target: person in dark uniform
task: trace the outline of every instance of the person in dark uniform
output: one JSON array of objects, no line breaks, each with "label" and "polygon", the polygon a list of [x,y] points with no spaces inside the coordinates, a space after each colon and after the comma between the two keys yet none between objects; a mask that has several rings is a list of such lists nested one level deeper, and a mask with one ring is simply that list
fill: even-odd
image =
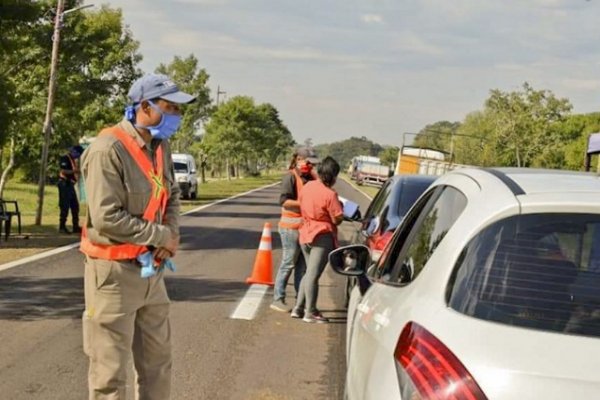
[{"label": "person in dark uniform", "polygon": [[78,160],[83,152],[82,146],[77,145],[70,148],[68,153],[61,157],[59,161],[59,178],[58,182],[60,214],[59,225],[59,232],[67,234],[72,233],[66,228],[66,223],[69,211],[71,209],[71,214],[73,226],[73,233],[80,233],[81,229],[79,225],[79,203],[75,189],[79,174]]}]

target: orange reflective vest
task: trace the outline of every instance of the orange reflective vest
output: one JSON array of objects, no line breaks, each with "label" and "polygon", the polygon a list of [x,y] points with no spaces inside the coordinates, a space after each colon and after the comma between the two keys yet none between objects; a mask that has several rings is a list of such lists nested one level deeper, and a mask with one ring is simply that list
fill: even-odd
[{"label": "orange reflective vest", "polygon": [[[157,218],[157,214],[160,209],[162,216],[165,213],[167,201],[167,191],[164,184],[164,178],[163,173],[164,162],[162,146],[158,147],[156,153],[156,166],[150,161],[145,153],[133,137],[118,127],[112,127],[102,131],[100,135],[107,134],[115,136],[124,146],[152,186],[152,194],[142,218],[148,221],[155,222]],[[82,230],[82,235],[80,249],[83,253],[91,257],[109,260],[116,260],[133,259],[145,252],[148,251],[147,246],[126,243],[113,245],[104,245],[92,243],[87,236],[85,225]]]},{"label": "orange reflective vest", "polygon": [[[282,206],[281,213],[281,218],[278,224],[280,228],[294,229],[298,229],[300,227],[302,220],[301,213],[287,209]],[[294,168],[289,172],[292,173],[295,178],[295,183],[297,199],[299,198],[300,191],[303,189],[304,184],[300,176]]]}]

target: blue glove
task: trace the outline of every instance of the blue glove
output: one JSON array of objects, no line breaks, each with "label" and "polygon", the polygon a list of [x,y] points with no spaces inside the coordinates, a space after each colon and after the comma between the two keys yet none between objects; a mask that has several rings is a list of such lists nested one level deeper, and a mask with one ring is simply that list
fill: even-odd
[{"label": "blue glove", "polygon": [[175,264],[169,259],[163,260],[159,266],[155,268],[155,261],[153,257],[152,252],[146,252],[137,257],[138,262],[141,264],[141,270],[140,274],[142,278],[148,278],[157,274],[157,270],[161,270],[165,267],[174,272],[176,271]]}]

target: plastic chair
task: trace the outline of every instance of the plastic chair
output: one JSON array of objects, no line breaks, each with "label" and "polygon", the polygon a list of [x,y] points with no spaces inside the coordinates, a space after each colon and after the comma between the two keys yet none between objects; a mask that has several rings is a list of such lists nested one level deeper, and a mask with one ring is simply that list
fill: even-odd
[{"label": "plastic chair", "polygon": [[12,222],[12,217],[15,216],[17,217],[18,229],[18,233],[20,236],[22,232],[21,215],[18,204],[17,200],[0,200],[0,219],[4,220],[5,227],[4,225],[5,238],[7,241],[10,234]]}]

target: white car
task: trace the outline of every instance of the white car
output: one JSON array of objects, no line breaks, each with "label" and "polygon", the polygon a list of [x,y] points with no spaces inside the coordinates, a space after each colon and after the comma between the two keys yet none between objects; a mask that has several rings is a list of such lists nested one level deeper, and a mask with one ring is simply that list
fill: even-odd
[{"label": "white car", "polygon": [[181,191],[181,196],[185,199],[196,199],[198,194],[198,182],[196,166],[194,157],[190,154],[174,153],[172,155],[175,177],[176,181],[177,181]]},{"label": "white car", "polygon": [[597,175],[576,172],[524,169],[460,169],[449,173],[435,181],[414,205],[377,262],[371,266],[368,247],[360,245],[347,246],[330,253],[330,263],[337,273],[358,278],[359,284],[352,292],[348,313],[346,398],[351,400],[474,399],[600,399],[600,180]]}]

